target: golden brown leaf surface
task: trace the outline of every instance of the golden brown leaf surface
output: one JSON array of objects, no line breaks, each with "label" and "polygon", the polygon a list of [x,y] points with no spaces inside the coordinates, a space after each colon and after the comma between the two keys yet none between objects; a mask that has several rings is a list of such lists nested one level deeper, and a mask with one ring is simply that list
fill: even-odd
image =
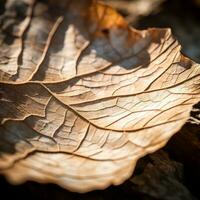
[{"label": "golden brown leaf surface", "polygon": [[5,175],[11,183],[21,183],[27,180],[34,180],[40,182],[53,182],[73,191],[84,192],[96,189],[102,189],[112,184],[116,185],[121,183],[130,177],[139,158],[164,146],[171,136],[177,132],[187,120],[193,104],[199,101],[200,95],[200,69],[199,65],[180,54],[180,46],[173,38],[169,29],[151,29],[143,31],[138,31],[128,26],[121,16],[109,7],[90,1],[77,0],[73,1],[51,1],[47,4],[31,0],[10,1],[7,4],[6,11],[1,20],[0,43],[0,173]]}]

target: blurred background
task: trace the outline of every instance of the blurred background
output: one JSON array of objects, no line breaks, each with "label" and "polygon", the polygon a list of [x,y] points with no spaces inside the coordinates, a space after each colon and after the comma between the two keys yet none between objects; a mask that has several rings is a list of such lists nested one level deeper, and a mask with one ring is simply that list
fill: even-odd
[{"label": "blurred background", "polygon": [[126,17],[126,18],[133,27],[140,29],[145,29],[149,27],[171,27],[174,35],[182,45],[184,54],[194,59],[195,61],[200,62],[200,0],[107,0],[106,3],[116,8],[122,15]]},{"label": "blurred background", "polygon": [[[19,186],[12,186],[1,176],[0,181],[1,199],[13,197],[17,198],[38,199],[56,199],[89,200],[109,200],[113,199],[134,200],[200,200],[200,124],[198,120],[200,116],[199,106],[198,105],[193,109],[192,116],[188,123],[183,127],[179,134],[175,135],[170,141],[166,147],[153,154],[147,156],[139,161],[134,176],[120,186],[114,187],[112,186],[103,191],[96,191],[85,194],[78,194],[67,191],[55,185],[44,185],[32,182],[28,182]],[[174,35],[182,46],[182,52],[187,56],[200,63],[200,0],[104,0],[103,2],[116,8],[127,20],[132,27],[139,29],[145,29],[151,27],[170,27]],[[0,0],[0,16],[5,11],[5,0]]]}]

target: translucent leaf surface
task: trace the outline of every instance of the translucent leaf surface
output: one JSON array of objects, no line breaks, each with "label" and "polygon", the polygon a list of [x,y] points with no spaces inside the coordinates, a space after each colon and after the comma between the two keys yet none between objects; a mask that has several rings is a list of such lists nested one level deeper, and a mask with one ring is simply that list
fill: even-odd
[{"label": "translucent leaf surface", "polygon": [[50,182],[58,184],[72,191],[83,192],[104,188],[112,184],[116,185],[121,183],[130,177],[139,158],[164,146],[171,136],[177,132],[188,119],[192,105],[199,101],[200,95],[200,66],[184,56],[180,52],[180,46],[172,36],[170,29],[149,29],[142,32],[129,27],[122,17],[109,7],[92,1],[83,1],[79,0],[71,1],[52,0],[47,4],[31,0],[9,1],[7,4],[6,11],[2,18],[0,33],[0,156],[0,173],[5,175],[9,181],[16,184],[29,180],[34,180],[40,182]]}]

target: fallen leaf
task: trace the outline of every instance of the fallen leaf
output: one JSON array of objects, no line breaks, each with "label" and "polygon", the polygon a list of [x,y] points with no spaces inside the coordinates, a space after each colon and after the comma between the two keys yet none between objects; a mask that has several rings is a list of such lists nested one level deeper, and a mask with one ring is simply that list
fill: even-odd
[{"label": "fallen leaf", "polygon": [[181,54],[178,42],[172,37],[170,29],[151,29],[139,31],[129,27],[122,17],[111,8],[95,1],[73,1],[49,0],[48,4],[39,1],[27,0],[13,1],[9,0],[6,6],[6,11],[1,19],[0,42],[0,131],[0,173],[5,175],[11,183],[18,184],[28,180],[33,180],[44,183],[49,182],[55,183],[71,191],[82,192],[105,188],[112,184],[118,185],[130,177],[139,158],[164,146],[173,134],[177,132],[189,118],[192,107],[200,99],[200,66]]}]

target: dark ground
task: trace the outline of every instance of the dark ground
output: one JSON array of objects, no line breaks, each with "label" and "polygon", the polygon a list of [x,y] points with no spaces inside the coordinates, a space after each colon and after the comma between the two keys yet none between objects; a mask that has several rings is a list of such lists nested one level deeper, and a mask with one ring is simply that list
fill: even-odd
[{"label": "dark ground", "polygon": [[[173,137],[165,148],[140,160],[138,163],[134,176],[120,186],[114,187],[113,186],[103,191],[96,191],[85,194],[80,194],[69,192],[55,185],[44,185],[32,182],[28,182],[22,185],[17,186],[13,186],[6,182],[4,178],[0,177],[1,196],[7,199],[11,198],[44,199],[94,200],[109,200],[113,199],[134,200],[196,200],[200,199],[200,124],[200,106],[197,105],[193,110],[191,118],[187,124],[182,128],[180,132]],[[146,16],[141,15],[136,16],[125,9],[119,9],[122,14],[126,17],[134,27],[141,29],[145,29],[149,27],[171,27],[174,34],[183,47],[183,53],[200,63],[200,6],[192,0],[167,0],[161,4],[159,4]],[[0,0],[0,13],[3,12],[3,0]],[[127,1],[123,0],[124,4],[135,1]]]}]

